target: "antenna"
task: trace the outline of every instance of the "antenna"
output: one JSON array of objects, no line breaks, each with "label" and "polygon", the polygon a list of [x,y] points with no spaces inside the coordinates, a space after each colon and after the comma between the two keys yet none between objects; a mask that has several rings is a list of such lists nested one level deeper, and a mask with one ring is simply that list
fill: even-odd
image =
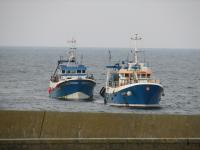
[{"label": "antenna", "polygon": [[140,37],[138,37],[138,34],[134,34],[135,37],[132,37],[129,39],[134,40],[134,47],[135,45],[134,50],[134,57],[135,63],[138,63],[138,58],[137,54],[139,51],[137,48],[137,41],[143,39]]},{"label": "antenna", "polygon": [[128,52],[127,59],[127,64],[129,61],[129,54]]},{"label": "antenna", "polygon": [[146,63],[146,54],[144,49],[143,53],[144,57],[143,55],[144,59],[144,63]]},{"label": "antenna", "polygon": [[108,48],[109,58],[108,56],[109,64],[110,66],[111,62],[111,52]]},{"label": "antenna", "polygon": [[83,62],[83,54],[81,54],[81,65]]}]

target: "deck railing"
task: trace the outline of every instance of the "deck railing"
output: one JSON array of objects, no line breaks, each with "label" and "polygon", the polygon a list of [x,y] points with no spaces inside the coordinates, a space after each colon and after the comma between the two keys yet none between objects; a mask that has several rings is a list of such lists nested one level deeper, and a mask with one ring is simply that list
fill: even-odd
[{"label": "deck railing", "polygon": [[115,81],[109,82],[109,86],[113,87],[117,87],[126,85],[136,83],[155,83],[160,84],[160,80],[149,79],[145,80],[147,79],[140,79],[136,80],[123,80],[123,81],[119,83],[119,81]]}]

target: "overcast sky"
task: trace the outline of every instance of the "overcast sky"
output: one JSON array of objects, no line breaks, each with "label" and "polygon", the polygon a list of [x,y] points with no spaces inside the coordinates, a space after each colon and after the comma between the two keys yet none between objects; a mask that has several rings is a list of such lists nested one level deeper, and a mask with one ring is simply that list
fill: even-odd
[{"label": "overcast sky", "polygon": [[153,48],[200,48],[200,0],[0,0],[0,46],[68,46],[67,40],[71,39],[73,37],[77,39],[78,46],[83,47],[130,47],[130,36],[134,33],[139,33],[143,38],[142,47]]}]

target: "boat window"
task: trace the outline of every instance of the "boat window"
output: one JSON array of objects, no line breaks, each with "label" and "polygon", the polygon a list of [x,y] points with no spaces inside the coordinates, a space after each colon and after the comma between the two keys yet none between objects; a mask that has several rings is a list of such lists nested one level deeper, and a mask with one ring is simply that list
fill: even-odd
[{"label": "boat window", "polygon": [[145,78],[147,76],[145,74],[141,74],[141,78]]},{"label": "boat window", "polygon": [[147,74],[147,78],[150,78],[150,74]]},{"label": "boat window", "polygon": [[62,70],[63,75],[65,72],[65,70]]},{"label": "boat window", "polygon": [[85,70],[82,70],[82,73],[85,73]]},{"label": "boat window", "polygon": [[71,70],[71,73],[76,73],[76,71],[75,70]]},{"label": "boat window", "polygon": [[125,74],[125,77],[129,77],[129,74]]},{"label": "boat window", "polygon": [[81,73],[81,70],[77,70],[77,73]]},{"label": "boat window", "polygon": [[70,70],[67,70],[67,73],[70,73]]},{"label": "boat window", "polygon": [[140,74],[137,74],[137,77],[140,78]]}]

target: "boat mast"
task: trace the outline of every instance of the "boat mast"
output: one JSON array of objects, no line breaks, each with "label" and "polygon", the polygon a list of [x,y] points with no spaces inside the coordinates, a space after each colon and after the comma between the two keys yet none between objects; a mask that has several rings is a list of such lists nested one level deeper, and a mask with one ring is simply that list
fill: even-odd
[{"label": "boat mast", "polygon": [[134,56],[135,64],[139,63],[138,62],[138,55],[136,54],[140,51],[137,49],[137,41],[143,39],[140,37],[138,37],[138,34],[134,34],[135,37],[131,37],[131,40],[134,40]]},{"label": "boat mast", "polygon": [[[108,91],[109,81],[110,72],[110,68],[107,68],[106,82],[106,93]],[[111,53],[109,49],[108,51],[109,55],[108,59],[109,65],[110,67],[111,61]]]},{"label": "boat mast", "polygon": [[69,41],[67,42],[71,44],[71,45],[69,53],[69,62],[76,62],[76,48],[77,50],[76,45],[76,41],[73,37],[71,41]]}]

